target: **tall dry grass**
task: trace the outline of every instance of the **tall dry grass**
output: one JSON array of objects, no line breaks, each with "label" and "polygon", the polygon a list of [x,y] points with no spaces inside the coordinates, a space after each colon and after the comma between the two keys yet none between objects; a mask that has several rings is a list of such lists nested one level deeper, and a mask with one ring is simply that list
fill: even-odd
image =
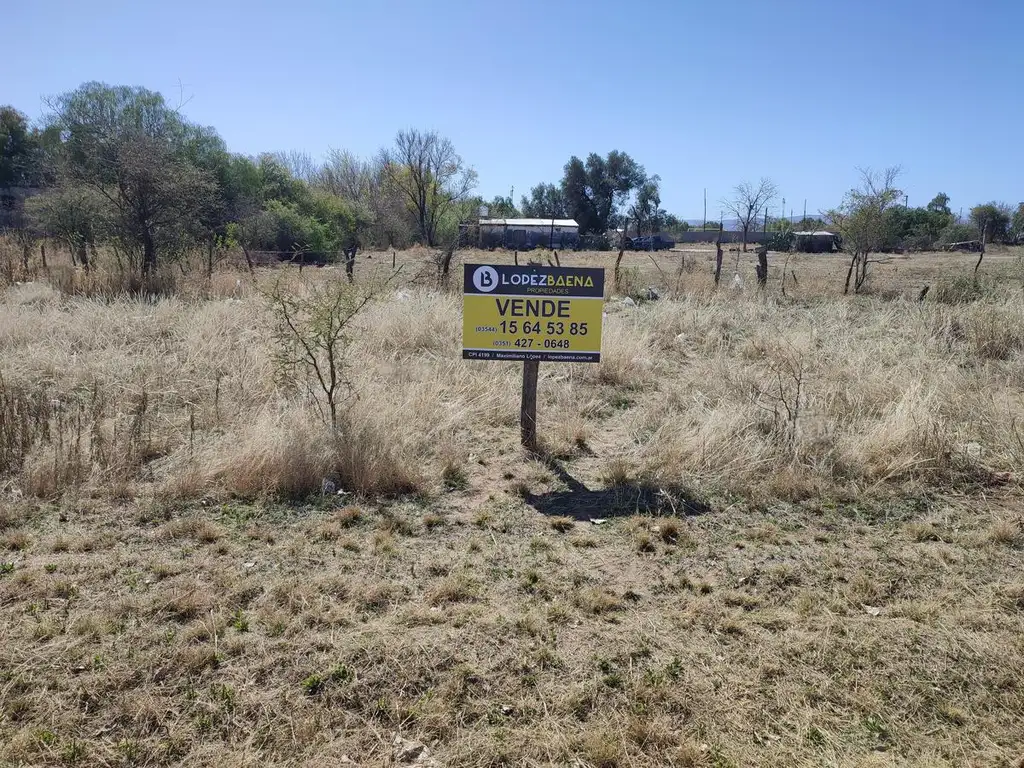
[{"label": "tall dry grass", "polygon": [[[324,479],[356,493],[389,495],[437,489],[454,466],[483,487],[496,481],[492,463],[522,463],[517,447],[518,365],[462,362],[459,355],[460,297],[410,285],[387,288],[359,316],[347,342],[348,370],[353,387],[339,431],[332,433],[310,406],[308,394],[281,385],[274,368],[273,316],[260,291],[283,275],[300,293],[310,281],[340,280],[338,269],[261,272],[255,283],[238,270],[219,271],[203,288],[162,296],[73,290],[63,277],[9,286],[0,302],[0,471],[24,492],[50,498],[65,493],[278,496],[299,497],[319,490]],[[586,482],[627,474],[665,486],[687,486],[757,498],[861,494],[1006,481],[1022,460],[1024,313],[1016,288],[984,286],[968,301],[930,300],[780,296],[778,291],[708,290],[692,259],[685,270],[660,274],[693,282],[675,298],[629,306],[608,302],[601,365],[542,365],[539,421],[546,450],[571,462]],[[637,286],[657,277],[628,273]]]}]

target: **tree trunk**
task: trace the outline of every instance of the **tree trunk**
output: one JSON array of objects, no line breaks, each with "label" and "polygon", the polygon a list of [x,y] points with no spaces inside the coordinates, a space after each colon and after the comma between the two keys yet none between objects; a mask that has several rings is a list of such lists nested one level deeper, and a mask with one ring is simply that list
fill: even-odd
[{"label": "tree trunk", "polygon": [[244,245],[242,245],[243,254],[246,261],[247,267],[251,277],[254,277],[254,266],[249,249]]},{"label": "tree trunk", "polygon": [[26,241],[23,245],[23,255],[22,253],[23,268],[27,275],[29,267],[30,255],[30,244]]},{"label": "tree trunk", "polygon": [[[88,252],[87,243],[82,240],[72,251],[73,255],[77,249],[77,258],[80,262],[87,273],[89,272],[91,261]],[[74,254],[72,259],[74,263]]]},{"label": "tree trunk", "polygon": [[843,291],[844,295],[848,295],[851,280],[854,270],[858,263],[859,253],[855,252],[851,260],[847,274]]},{"label": "tree trunk", "polygon": [[143,275],[151,275],[155,268],[156,264],[156,247],[150,232],[146,231],[143,237],[143,244],[144,248],[142,270]]},{"label": "tree trunk", "polygon": [[978,272],[985,254],[987,235],[987,225],[982,228],[981,236],[979,257],[974,269],[974,281],[977,282]]},{"label": "tree trunk", "polygon": [[863,252],[861,256],[857,272],[855,276],[855,293],[859,293],[859,290],[863,287],[866,282],[869,262],[869,252]]},{"label": "tree trunk", "polygon": [[214,242],[212,239],[207,242],[207,275],[208,279],[212,279],[214,264]]},{"label": "tree trunk", "polygon": [[45,241],[40,244],[41,263],[44,270],[48,270],[47,262],[46,258],[46,254]]},{"label": "tree trunk", "polygon": [[614,269],[614,278],[616,290],[620,289],[619,288],[620,278],[620,265],[624,254],[624,250],[620,249],[620,250],[616,259]]},{"label": "tree trunk", "polygon": [[748,223],[743,226],[742,233],[742,252],[745,253],[747,252],[749,223]]}]

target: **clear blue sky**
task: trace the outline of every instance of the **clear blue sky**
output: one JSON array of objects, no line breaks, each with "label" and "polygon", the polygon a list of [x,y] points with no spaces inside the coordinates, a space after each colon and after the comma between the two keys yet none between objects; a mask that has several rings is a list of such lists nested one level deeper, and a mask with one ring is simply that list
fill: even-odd
[{"label": "clear blue sky", "polygon": [[54,0],[47,2],[4,1],[0,16],[3,41],[0,98],[36,119],[45,111],[42,99],[90,80],[145,86],[178,102],[180,81],[189,119],[216,127],[234,152],[302,150],[317,158],[333,147],[369,156],[403,127],[434,128],[451,138],[462,156],[479,171],[481,195],[520,194],[539,181],[557,181],[569,155],[623,149],[663,180],[663,206],[684,217],[700,218],[705,186],[710,217],[717,215],[720,200],[739,181],[771,176],[785,195],[787,209],[831,207],[857,179],[856,166],[902,165],[911,204],[923,205],[940,189],[951,195],[954,210],[992,199],[1015,203],[1024,199],[1024,2],[1017,0],[740,0],[700,3],[681,0],[487,2],[448,0],[169,2]]}]

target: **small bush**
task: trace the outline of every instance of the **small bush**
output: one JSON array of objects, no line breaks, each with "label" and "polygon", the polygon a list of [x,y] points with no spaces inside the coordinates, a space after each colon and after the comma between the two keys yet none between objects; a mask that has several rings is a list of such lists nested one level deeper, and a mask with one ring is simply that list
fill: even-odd
[{"label": "small bush", "polygon": [[468,489],[469,485],[469,479],[463,467],[455,464],[448,464],[443,468],[442,475],[442,481],[446,490],[455,491],[462,491]]},{"label": "small bush", "polygon": [[324,688],[326,687],[326,683],[322,676],[315,674],[311,674],[302,681],[302,689],[307,696],[316,696],[323,692]]},{"label": "small bush", "polygon": [[478,597],[479,585],[462,574],[446,577],[428,593],[427,598],[428,604],[435,607],[445,604],[473,601]]},{"label": "small bush", "polygon": [[953,305],[979,301],[992,293],[992,286],[986,282],[974,279],[970,276],[962,275],[939,280],[931,290],[930,295],[936,302]]},{"label": "small bush", "polygon": [[997,360],[1006,360],[1024,347],[1024,329],[1016,323],[1014,315],[1002,308],[988,305],[980,305],[971,308],[965,319],[965,334],[976,355],[982,359]]}]

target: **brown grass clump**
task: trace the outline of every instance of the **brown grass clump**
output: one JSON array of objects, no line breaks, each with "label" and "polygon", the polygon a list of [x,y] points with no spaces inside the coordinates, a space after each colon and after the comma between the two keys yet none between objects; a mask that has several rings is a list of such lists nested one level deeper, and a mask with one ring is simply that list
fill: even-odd
[{"label": "brown grass clump", "polygon": [[573,518],[564,516],[559,516],[551,519],[550,522],[551,527],[555,530],[562,533],[570,531],[575,527],[575,521]]},{"label": "brown grass clump", "polygon": [[427,595],[427,603],[432,606],[440,606],[445,604],[465,602],[477,599],[480,589],[476,582],[464,574],[457,574],[445,578],[432,588]]},{"label": "brown grass clump", "polygon": [[1009,547],[1019,548],[1024,547],[1024,531],[1019,520],[1007,518],[1002,518],[993,523],[987,534],[989,542],[995,545]]}]

